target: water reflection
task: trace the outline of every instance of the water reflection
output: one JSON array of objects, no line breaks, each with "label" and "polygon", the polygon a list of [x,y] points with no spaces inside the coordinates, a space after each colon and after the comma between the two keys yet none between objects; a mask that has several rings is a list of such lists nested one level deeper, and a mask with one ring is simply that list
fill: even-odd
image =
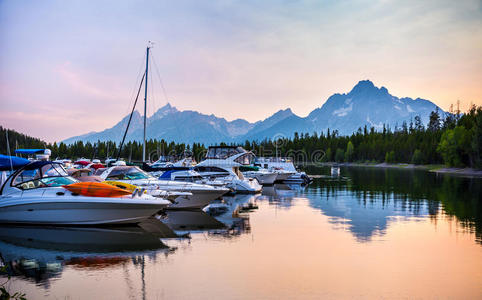
[{"label": "water reflection", "polygon": [[266,200],[270,205],[274,205],[278,208],[289,208],[292,206],[292,202],[298,194],[304,190],[307,186],[296,184],[276,184],[272,186],[263,187],[262,195],[257,198],[260,200]]},{"label": "water reflection", "polygon": [[[319,175],[310,186],[280,185],[264,188],[262,194],[226,197],[211,214],[206,211],[170,211],[132,227],[82,228],[0,226],[0,251],[8,266],[8,272],[13,276],[13,290],[25,291],[28,298],[80,298],[95,299],[109,297],[114,299],[231,298],[241,299],[270,298],[412,298],[447,297],[472,299],[480,297],[481,249],[473,240],[481,241],[480,180],[439,176],[425,172],[372,169],[341,169],[340,175],[332,176],[328,168],[309,171]],[[384,242],[373,242],[382,237]]]},{"label": "water reflection", "polygon": [[[436,220],[441,214],[445,216],[454,217],[469,233],[475,233],[477,243],[482,243],[482,205],[480,200],[481,190],[481,180],[476,178],[464,178],[445,175],[441,176],[430,173],[424,171],[368,168],[342,168],[340,177],[324,176],[315,180],[310,187],[304,194],[313,208],[320,209],[323,213],[331,218],[330,220],[336,227],[350,230],[357,239],[362,242],[370,241],[374,235],[383,235],[391,222],[399,222],[405,220],[417,220],[417,218],[429,218]],[[328,169],[311,169],[311,172],[328,173]]]},{"label": "water reflection", "polygon": [[154,257],[160,253],[167,255],[173,253],[177,249],[169,247],[162,242],[158,231],[147,231],[138,226],[98,228],[88,227],[58,227],[10,226],[2,225],[0,229],[0,251],[3,261],[7,266],[7,272],[12,276],[19,276],[47,287],[49,286],[49,280],[60,276],[65,267],[70,267],[80,269],[104,269],[125,264],[137,257],[147,255]]},{"label": "water reflection", "polygon": [[167,211],[159,220],[161,221],[172,229],[176,231],[188,231],[205,230],[220,229],[225,228],[224,224],[208,214],[203,211],[184,211],[181,210],[177,211]]}]

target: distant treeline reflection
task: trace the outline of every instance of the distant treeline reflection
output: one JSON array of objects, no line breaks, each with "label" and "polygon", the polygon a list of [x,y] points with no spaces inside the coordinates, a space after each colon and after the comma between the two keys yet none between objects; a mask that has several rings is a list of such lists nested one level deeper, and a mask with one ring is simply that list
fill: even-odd
[{"label": "distant treeline reflection", "polygon": [[[466,178],[434,174],[418,170],[408,170],[348,167],[342,169],[342,175],[350,180],[323,179],[314,181],[311,187],[319,189],[322,195],[328,198],[332,198],[347,190],[353,193],[358,202],[359,206],[375,205],[381,209],[396,206],[398,211],[405,211],[416,217],[426,212],[432,218],[436,218],[442,208],[445,215],[456,218],[463,228],[475,234],[477,242],[482,244],[482,202],[479,197],[482,193],[481,186],[482,180],[477,178]],[[307,170],[312,174],[320,173],[320,168],[311,167]]]}]

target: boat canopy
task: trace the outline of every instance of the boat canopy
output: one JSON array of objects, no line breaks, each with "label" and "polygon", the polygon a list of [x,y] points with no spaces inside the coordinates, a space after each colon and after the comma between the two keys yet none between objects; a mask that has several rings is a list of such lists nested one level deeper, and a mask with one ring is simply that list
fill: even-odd
[{"label": "boat canopy", "polygon": [[91,162],[83,160],[79,160],[75,162],[74,163],[74,164],[79,165],[86,166],[90,164],[91,164]]},{"label": "boat canopy", "polygon": [[23,169],[28,170],[32,170],[40,168],[46,165],[52,165],[56,167],[59,167],[63,169],[61,166],[61,163],[59,163],[51,161],[34,161],[32,162]]},{"label": "boat canopy", "polygon": [[9,178],[2,187],[0,194],[8,194],[10,189],[17,189],[24,190],[48,187],[57,187],[76,182],[78,181],[69,176],[61,164],[49,161],[34,161],[22,167],[12,175]]},{"label": "boat canopy", "polygon": [[49,155],[51,154],[46,152],[48,151],[49,153],[50,151],[49,149],[18,149],[14,151],[16,152],[14,153],[19,154],[25,154],[29,155],[38,154],[49,154]]},{"label": "boat canopy", "polygon": [[153,177],[136,166],[115,166],[110,172],[107,176],[107,179],[112,180],[127,180],[148,179],[153,179]]},{"label": "boat canopy", "polygon": [[0,171],[7,171],[13,169],[15,170],[20,168],[30,163],[29,159],[25,159],[20,157],[3,155],[0,154]]},{"label": "boat canopy", "polygon": [[99,163],[95,163],[91,165],[90,168],[92,168],[96,170],[100,168],[105,168],[105,166],[103,164]]}]

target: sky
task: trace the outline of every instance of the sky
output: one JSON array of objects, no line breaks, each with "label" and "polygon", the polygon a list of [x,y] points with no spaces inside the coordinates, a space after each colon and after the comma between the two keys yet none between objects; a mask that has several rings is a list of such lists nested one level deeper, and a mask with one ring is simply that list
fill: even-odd
[{"label": "sky", "polygon": [[52,142],[78,135],[111,127],[130,111],[145,60],[145,52],[148,41],[153,41],[149,88],[148,116],[168,102],[182,110],[194,110],[231,120],[241,118],[253,122],[268,117],[280,109],[291,108],[295,114],[303,117],[320,106],[334,93],[347,93],[359,80],[370,79],[377,86],[384,86],[395,96],[429,99],[446,110],[459,99],[461,109],[465,110],[472,104],[482,105],[482,0],[416,0],[394,1],[389,0],[285,1],[199,1],[164,1],[156,0],[126,1],[0,0],[0,125]]}]

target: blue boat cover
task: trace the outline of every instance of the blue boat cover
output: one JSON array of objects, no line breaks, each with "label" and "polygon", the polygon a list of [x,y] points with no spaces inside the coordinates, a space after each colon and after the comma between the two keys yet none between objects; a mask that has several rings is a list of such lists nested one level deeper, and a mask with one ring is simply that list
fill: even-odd
[{"label": "blue boat cover", "polygon": [[25,170],[32,170],[37,169],[49,164],[52,165],[61,165],[61,163],[49,161],[35,161],[31,162],[29,160],[30,164],[29,163],[25,168]]},{"label": "blue boat cover", "polygon": [[14,151],[16,152],[14,153],[21,154],[43,154],[45,150],[46,149],[18,149]]},{"label": "blue boat cover", "polygon": [[12,169],[13,168],[15,170],[20,168],[30,163],[30,161],[26,159],[18,157],[13,156],[1,155],[0,153],[0,171],[7,171]]}]

